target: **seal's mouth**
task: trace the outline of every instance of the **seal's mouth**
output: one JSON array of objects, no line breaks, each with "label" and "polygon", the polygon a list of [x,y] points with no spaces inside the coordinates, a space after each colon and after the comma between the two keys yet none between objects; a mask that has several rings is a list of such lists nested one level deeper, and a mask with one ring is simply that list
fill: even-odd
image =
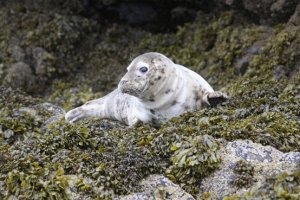
[{"label": "seal's mouth", "polygon": [[122,82],[121,80],[118,86],[118,89],[123,93],[134,96],[140,98],[142,97],[144,93],[147,89],[148,84],[146,82],[146,84],[142,86],[141,84],[137,84],[124,80]]},{"label": "seal's mouth", "polygon": [[141,96],[140,95],[141,91],[135,89],[129,88],[120,87],[120,91],[123,93],[127,94],[137,97]]}]

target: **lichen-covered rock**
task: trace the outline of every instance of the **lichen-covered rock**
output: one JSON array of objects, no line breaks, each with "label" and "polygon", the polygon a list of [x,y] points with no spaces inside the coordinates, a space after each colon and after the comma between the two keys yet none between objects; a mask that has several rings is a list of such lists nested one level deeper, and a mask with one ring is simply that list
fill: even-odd
[{"label": "lichen-covered rock", "polygon": [[158,199],[181,200],[193,200],[194,198],[193,196],[187,193],[181,188],[177,185],[173,183],[167,178],[163,176],[159,175],[152,175],[142,180],[139,184],[139,188],[140,186],[139,192],[132,194],[115,198],[113,199],[120,200],[154,200]]},{"label": "lichen-covered rock", "polygon": [[270,146],[264,146],[253,142],[249,140],[235,140],[237,141],[227,143],[221,154],[222,162],[219,169],[215,171],[212,175],[202,180],[200,188],[201,190],[200,197],[209,193],[213,199],[222,199],[223,197],[230,196],[236,193],[241,194],[247,194],[246,190],[249,188],[253,193],[258,194],[253,190],[260,185],[264,185],[266,180],[271,176],[276,176],[286,171],[290,175],[293,171],[300,170],[300,152],[295,152],[283,153]]}]

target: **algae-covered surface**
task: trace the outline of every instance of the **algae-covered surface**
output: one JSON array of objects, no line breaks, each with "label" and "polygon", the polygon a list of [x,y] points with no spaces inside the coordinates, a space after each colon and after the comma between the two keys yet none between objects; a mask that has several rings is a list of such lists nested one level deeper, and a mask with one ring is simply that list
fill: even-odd
[{"label": "algae-covered surface", "polygon": [[[221,166],[220,150],[223,140],[250,139],[255,142],[265,145],[270,145],[283,152],[300,151],[300,25],[295,23],[300,9],[296,9],[293,20],[275,25],[265,25],[254,23],[247,14],[236,9],[221,9],[216,12],[205,12],[198,9],[194,20],[167,31],[153,31],[124,23],[108,21],[81,13],[81,7],[72,1],[53,5],[50,10],[38,6],[29,8],[18,3],[8,4],[0,8],[0,162],[0,199],[110,199],[116,196],[138,191],[137,182],[151,174],[163,174],[194,196],[198,195],[200,180]],[[103,96],[114,88],[125,71],[126,67],[135,56],[148,51],[155,51],[165,54],[173,60],[201,74],[214,88],[227,93],[231,97],[228,101],[218,106],[184,114],[165,123],[158,130],[143,123],[130,129],[117,122],[98,119],[89,119],[73,124],[67,123],[62,116],[55,118],[55,110],[47,109],[43,103],[48,102],[68,110],[89,100]],[[245,197],[271,196],[272,198],[299,197],[299,172],[280,174],[276,177],[270,177],[265,184],[248,191]],[[238,180],[235,185],[247,185],[248,181]],[[240,195],[230,197],[230,199],[242,199]],[[245,171],[251,176],[251,167]]]}]

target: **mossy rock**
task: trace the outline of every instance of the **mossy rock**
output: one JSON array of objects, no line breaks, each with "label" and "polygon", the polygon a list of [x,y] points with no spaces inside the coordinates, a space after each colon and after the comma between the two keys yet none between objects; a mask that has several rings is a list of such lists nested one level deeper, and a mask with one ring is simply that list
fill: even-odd
[{"label": "mossy rock", "polygon": [[249,199],[263,198],[264,199],[290,199],[295,200],[300,198],[300,190],[299,185],[300,183],[299,170],[297,171],[289,172],[285,172],[272,176],[267,177],[265,181],[260,184],[253,187],[248,190],[242,194],[238,194],[232,195],[231,197],[227,197],[223,198],[226,200]]},{"label": "mossy rock", "polygon": [[[35,9],[25,9],[16,4],[10,9],[1,7],[0,24],[3,30],[0,34],[0,78],[1,85],[10,66],[18,60],[12,55],[11,46],[18,46],[24,50],[40,47],[46,50],[53,58],[47,60],[48,72],[41,80],[47,79],[47,88],[42,99],[33,98],[24,93],[0,86],[0,164],[0,198],[60,198],[64,199],[71,198],[70,190],[87,198],[111,198],[115,195],[126,194],[137,190],[137,183],[148,175],[156,173],[168,175],[195,196],[199,180],[205,177],[218,168],[220,162],[219,149],[221,145],[217,140],[251,139],[255,142],[272,146],[284,152],[300,151],[299,95],[300,91],[299,58],[299,27],[284,24],[273,27],[258,26],[252,23],[240,12],[231,10],[214,13],[198,12],[195,22],[182,25],[174,32],[154,33],[125,25],[115,24],[100,24],[95,20],[79,15],[72,11],[66,13],[53,10],[49,13]],[[44,121],[52,114],[46,110],[38,113],[39,118],[27,112],[19,113],[25,106],[29,111],[38,104],[48,100],[66,109],[78,106],[88,100],[100,97],[115,88],[130,59],[146,51],[158,51],[172,58],[175,62],[186,66],[203,75],[214,88],[223,90],[231,96],[231,100],[214,108],[205,108],[199,111],[186,113],[163,124],[158,130],[144,124],[128,130],[122,125],[108,120],[90,119],[71,125],[61,119],[44,127]],[[271,194],[277,197],[281,197],[277,191],[283,191],[282,195],[294,195],[297,181],[297,173],[284,175],[279,181],[268,182],[277,185]],[[239,59],[248,54],[247,50],[256,42],[261,40],[265,42],[249,62],[248,70],[242,75],[236,71],[236,64]],[[12,131],[14,135],[8,138],[4,137],[4,131]],[[248,193],[255,196],[261,193],[262,189]],[[282,69],[280,76],[274,75],[276,69]],[[292,179],[291,184],[287,182]]]}]

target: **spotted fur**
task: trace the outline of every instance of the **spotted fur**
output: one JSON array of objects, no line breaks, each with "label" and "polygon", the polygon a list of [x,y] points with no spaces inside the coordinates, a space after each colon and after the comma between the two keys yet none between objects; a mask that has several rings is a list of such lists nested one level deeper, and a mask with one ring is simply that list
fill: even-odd
[{"label": "spotted fur", "polygon": [[[217,102],[226,100],[228,97],[224,94],[220,92],[215,92],[209,84],[198,74],[180,65],[174,63],[168,58],[160,53],[150,52],[141,55],[134,59],[127,68],[128,71],[120,81],[117,89],[102,98],[88,102],[82,106],[74,109],[68,112],[65,117],[69,122],[74,122],[83,118],[93,116],[101,118],[109,118],[118,120],[132,127],[139,122],[150,123],[156,126],[159,122],[164,121],[188,111],[197,110],[201,108],[204,104],[209,105]],[[147,67],[147,71],[143,72],[139,69],[143,67]]]}]

